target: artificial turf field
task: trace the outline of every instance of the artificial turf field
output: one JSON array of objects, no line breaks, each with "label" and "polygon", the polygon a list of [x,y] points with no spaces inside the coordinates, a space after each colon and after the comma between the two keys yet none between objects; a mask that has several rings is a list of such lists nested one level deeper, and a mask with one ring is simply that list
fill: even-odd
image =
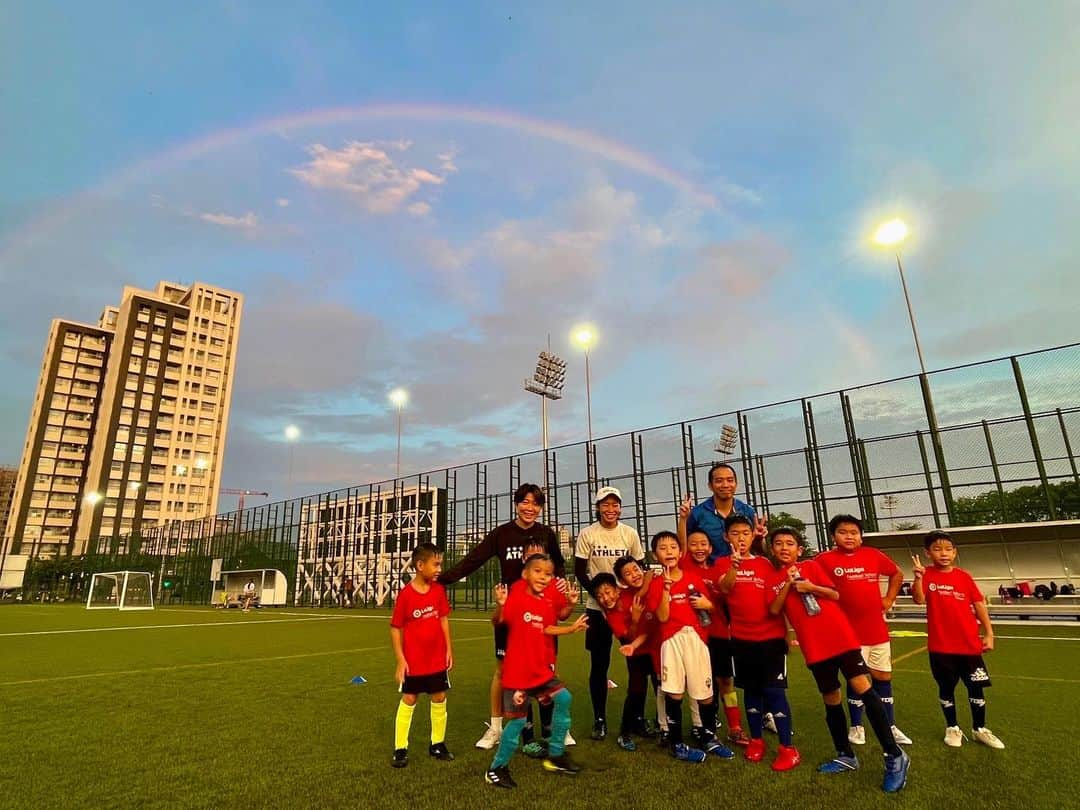
[{"label": "artificial turf field", "polygon": [[[0,807],[362,808],[523,807],[639,808],[664,807],[1033,807],[1080,807],[1080,780],[1075,729],[1080,710],[1080,626],[998,625],[998,649],[989,655],[988,724],[1008,746],[998,752],[967,741],[961,749],[946,749],[940,712],[917,624],[893,625],[897,722],[915,741],[908,785],[898,796],[880,794],[881,758],[872,741],[858,751],[864,767],[858,772],[831,777],[815,774],[814,765],[832,754],[819,697],[796,649],[789,660],[790,696],[802,766],[782,775],[767,768],[777,741],[767,733],[770,753],[764,763],[711,760],[702,766],[677,763],[646,740],[636,754],[620,751],[612,735],[603,743],[592,742],[583,635],[561,639],[559,672],[574,693],[573,758],[586,769],[576,777],[552,776],[519,753],[510,767],[520,787],[509,792],[486,786],[482,777],[491,755],[472,746],[484,729],[492,661],[491,629],[484,616],[460,612],[452,619],[456,662],[449,701],[448,745],[458,758],[452,763],[433,762],[426,754],[429,727],[426,697],[415,714],[409,767],[399,770],[389,768],[396,697],[386,612],[290,609],[242,612],[194,608],[136,612],[88,611],[74,606],[11,605],[0,608]],[[620,685],[610,693],[608,717],[617,729],[626,669],[616,651],[610,677]],[[961,728],[969,730],[970,716],[962,687],[957,692]]]}]

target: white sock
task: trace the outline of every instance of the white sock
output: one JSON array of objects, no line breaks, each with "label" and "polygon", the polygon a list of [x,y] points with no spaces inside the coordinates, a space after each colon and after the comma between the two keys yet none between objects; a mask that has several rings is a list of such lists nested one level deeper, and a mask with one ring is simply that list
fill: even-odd
[{"label": "white sock", "polygon": [[501,733],[502,729],[503,718],[500,716],[492,716],[490,724],[491,728]]},{"label": "white sock", "polygon": [[698,727],[702,727],[702,722],[700,714],[700,710],[698,702],[694,700],[690,700],[690,710],[693,726]]}]

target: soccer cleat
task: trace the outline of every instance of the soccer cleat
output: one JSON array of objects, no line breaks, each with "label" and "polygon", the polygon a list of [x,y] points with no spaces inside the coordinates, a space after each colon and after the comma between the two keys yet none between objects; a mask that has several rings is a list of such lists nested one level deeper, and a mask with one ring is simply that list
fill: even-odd
[{"label": "soccer cleat", "polygon": [[766,748],[764,740],[760,738],[751,739],[744,752],[745,759],[750,762],[760,762],[763,760]]},{"label": "soccer cleat", "polygon": [[801,756],[794,746],[785,746],[781,745],[778,749],[777,754],[771,765],[772,771],[786,771],[791,770],[800,764],[801,760]]},{"label": "soccer cleat", "polygon": [[713,737],[707,741],[703,747],[706,753],[723,759],[732,759],[735,755],[731,749]]},{"label": "soccer cleat", "polygon": [[902,731],[895,725],[891,725],[891,730],[894,740],[897,744],[904,745],[912,745],[913,741]]},{"label": "soccer cleat", "polygon": [[647,719],[642,718],[635,726],[634,731],[636,735],[644,739],[651,739],[656,737],[658,732]]},{"label": "soccer cleat", "polygon": [[444,743],[440,742],[429,746],[429,755],[434,758],[441,761],[453,761],[455,758],[453,754],[449,751]]},{"label": "soccer cleat", "polygon": [[947,727],[945,734],[944,742],[947,746],[958,748],[962,746],[964,735],[961,729],[957,726]]},{"label": "soccer cleat", "polygon": [[856,757],[838,754],[835,758],[819,765],[817,769],[818,773],[831,774],[837,774],[857,770],[859,767],[859,763]]},{"label": "soccer cleat", "polygon": [[576,745],[576,740],[573,738],[568,730],[564,739],[564,747],[570,747]]},{"label": "soccer cleat", "polygon": [[657,738],[658,747],[665,748],[669,747],[670,743],[669,733],[667,729],[661,729],[661,730]]},{"label": "soccer cleat", "polygon": [[704,763],[706,756],[705,752],[699,749],[690,747],[684,743],[677,743],[670,748],[671,756],[680,761],[696,764]]},{"label": "soccer cleat", "polygon": [[620,748],[625,751],[632,752],[637,750],[637,745],[629,735],[621,734],[617,738],[617,743]]},{"label": "soccer cleat", "polygon": [[485,750],[490,750],[496,747],[499,743],[501,736],[501,730],[495,728],[489,725],[482,737],[476,743],[474,747]]},{"label": "soccer cleat", "polygon": [[543,769],[547,772],[573,776],[581,771],[581,767],[572,762],[565,753],[558,756],[550,756],[545,759],[542,764]]},{"label": "soccer cleat", "polygon": [[602,718],[595,721],[591,735],[591,739],[595,741],[603,741],[607,735],[607,730],[606,721]]},{"label": "soccer cleat", "polygon": [[742,728],[731,728],[728,733],[727,738],[729,742],[735,745],[744,747],[749,745],[750,741],[750,738]]},{"label": "soccer cleat", "polygon": [[408,764],[407,748],[394,749],[391,765],[395,768],[405,768]]},{"label": "soccer cleat", "polygon": [[709,739],[709,735],[703,727],[699,726],[693,726],[690,731],[689,735],[692,742],[695,746],[703,748],[705,742]]},{"label": "soccer cleat", "polygon": [[866,737],[865,728],[861,725],[854,725],[849,728],[848,738],[849,742],[856,745],[865,745],[866,741]]},{"label": "soccer cleat", "polygon": [[764,729],[774,734],[778,733],[777,728],[773,714],[768,712],[763,715],[763,725]]},{"label": "soccer cleat", "polygon": [[1005,749],[1004,743],[986,727],[972,730],[972,737],[978,742],[995,749]]},{"label": "soccer cleat", "polygon": [[500,766],[487,771],[485,775],[485,780],[487,784],[497,787],[510,789],[517,786],[512,778],[508,767],[504,766]]},{"label": "soccer cleat", "polygon": [[522,753],[531,758],[538,759],[547,756],[548,748],[544,742],[535,740],[525,744],[522,748]]},{"label": "soccer cleat", "polygon": [[885,756],[885,772],[882,790],[887,793],[897,793],[905,786],[911,761],[910,756],[902,750],[898,756]]}]

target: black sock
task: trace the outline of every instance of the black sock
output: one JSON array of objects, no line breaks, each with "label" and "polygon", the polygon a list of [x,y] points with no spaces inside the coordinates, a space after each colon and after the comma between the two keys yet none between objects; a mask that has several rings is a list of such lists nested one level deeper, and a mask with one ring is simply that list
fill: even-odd
[{"label": "black sock", "polygon": [[699,711],[703,727],[707,733],[715,736],[717,723],[717,706],[715,700],[707,704],[703,703],[699,703]]},{"label": "black sock", "polygon": [[667,716],[669,739],[669,743],[673,746],[683,742],[682,728],[681,724],[682,718],[682,701],[675,699],[669,695],[665,695],[665,705]]},{"label": "black sock", "polygon": [[891,756],[897,756],[902,753],[893,736],[887,716],[879,695],[871,688],[858,697],[864,701],[864,713],[872,728],[885,754]]},{"label": "black sock", "polygon": [[939,700],[945,719],[947,727],[954,727],[958,726],[957,712],[953,693],[943,694],[939,692]]},{"label": "black sock", "polygon": [[847,719],[842,706],[826,704],[826,722],[835,748],[838,754],[843,756],[854,757],[848,737],[848,728]]},{"label": "black sock", "polygon": [[982,686],[973,686],[968,689],[969,700],[972,716],[972,726],[973,730],[985,727],[986,719],[986,705]]}]

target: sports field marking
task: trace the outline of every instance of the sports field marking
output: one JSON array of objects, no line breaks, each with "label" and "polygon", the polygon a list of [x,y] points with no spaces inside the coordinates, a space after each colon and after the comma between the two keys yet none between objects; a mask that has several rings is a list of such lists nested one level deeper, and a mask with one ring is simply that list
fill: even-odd
[{"label": "sports field marking", "polygon": [[898,663],[926,651],[927,647],[925,645],[916,649],[903,654],[893,659],[893,663]]},{"label": "sports field marking", "polygon": [[[173,665],[138,669],[100,672],[13,681],[0,682],[0,688],[14,686],[28,685],[118,676],[168,672],[192,669],[203,669],[224,666],[234,666],[240,663],[246,664],[291,660],[349,654],[373,652],[386,652],[390,649],[387,644],[376,647],[356,648],[254,658],[231,659],[220,661]],[[454,640],[454,645],[479,640],[491,640],[489,635]]]},{"label": "sports field marking", "polygon": [[1060,641],[1080,641],[1080,636],[1040,637],[1042,636],[1005,636],[995,634],[995,639],[1021,640]]},{"label": "sports field marking", "polygon": [[250,626],[266,624],[307,622],[316,621],[337,621],[344,617],[322,616],[312,616],[301,619],[272,619],[264,620],[258,619],[235,621],[148,625],[140,625],[94,628],[52,630],[42,631],[27,631],[0,633],[0,637],[11,637],[92,633],[132,630],[163,629],[201,627],[217,627],[241,625]]}]

